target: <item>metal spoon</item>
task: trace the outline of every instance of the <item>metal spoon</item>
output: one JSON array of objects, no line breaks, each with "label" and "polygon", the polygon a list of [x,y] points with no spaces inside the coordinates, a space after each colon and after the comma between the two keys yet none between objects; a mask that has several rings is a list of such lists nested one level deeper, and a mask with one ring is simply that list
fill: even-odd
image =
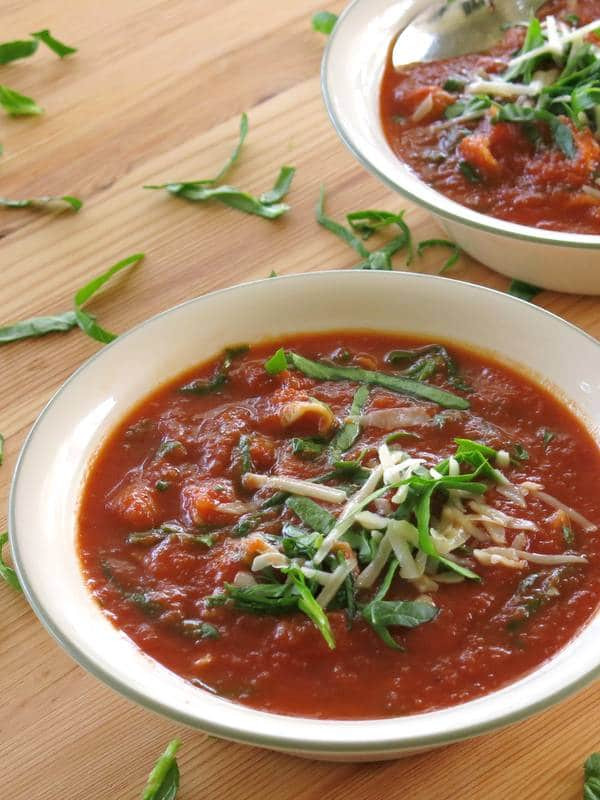
[{"label": "metal spoon", "polygon": [[505,26],[527,20],[543,4],[544,0],[446,0],[418,14],[400,34],[394,46],[392,56],[393,65],[397,68],[411,63],[437,60],[487,50],[501,40]]}]

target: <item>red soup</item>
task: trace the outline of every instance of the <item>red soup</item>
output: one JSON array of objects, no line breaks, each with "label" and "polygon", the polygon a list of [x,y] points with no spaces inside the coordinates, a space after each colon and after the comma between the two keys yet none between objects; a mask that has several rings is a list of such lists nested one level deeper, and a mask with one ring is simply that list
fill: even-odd
[{"label": "red soup", "polygon": [[518,25],[507,31],[502,42],[491,51],[441,61],[411,65],[395,70],[391,50],[381,87],[381,115],[386,136],[394,152],[428,184],[446,196],[477,211],[528,226],[577,233],[600,234],[600,51],[596,46],[600,29],[600,0],[550,0],[528,26]]},{"label": "red soup", "polygon": [[600,593],[600,501],[597,490],[600,456],[597,445],[574,415],[547,391],[512,369],[459,347],[364,332],[340,332],[234,349],[167,384],[142,402],[111,435],[94,460],[83,494],[79,523],[80,558],[89,588],[110,619],[147,653],[184,678],[211,691],[259,709],[322,718],[372,718],[406,714],[450,706],[488,693],[527,673],[562,648],[597,609]]}]

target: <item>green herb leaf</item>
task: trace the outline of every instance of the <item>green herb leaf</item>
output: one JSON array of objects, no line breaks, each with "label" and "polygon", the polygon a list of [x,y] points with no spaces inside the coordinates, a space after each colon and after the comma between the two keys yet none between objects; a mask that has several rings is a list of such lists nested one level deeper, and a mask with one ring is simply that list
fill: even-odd
[{"label": "green herb leaf", "polygon": [[154,766],[148,777],[146,785],[142,795],[142,800],[174,800],[178,791],[180,775],[178,765],[176,759],[176,754],[182,744],[179,740],[173,739],[169,744]]},{"label": "green herb leaf", "polygon": [[585,779],[583,796],[584,800],[600,800],[600,753],[594,753],[586,759],[584,766],[584,777]]},{"label": "green herb leaf", "polygon": [[241,152],[241,150],[248,133],[249,127],[247,114],[243,112],[240,119],[239,138],[238,142],[230,157],[216,176],[211,182],[213,185],[221,182],[238,160]]},{"label": "green herb leaf", "polygon": [[296,589],[299,595],[298,602],[298,608],[309,617],[320,632],[331,650],[335,649],[335,642],[327,615],[323,609],[318,603],[307,586],[305,577],[298,567],[287,567],[282,569],[282,572],[286,573]]},{"label": "green herb leaf", "polygon": [[[340,454],[350,449],[357,439],[360,433],[360,423],[355,419],[350,419],[345,421],[342,427],[335,436],[331,444],[331,456],[332,460],[339,460]],[[356,391],[349,412],[349,417],[358,417],[361,413],[367,402],[369,394],[369,390],[368,385],[362,384]]]},{"label": "green herb leaf", "polygon": [[291,496],[286,501],[286,506],[292,510],[301,520],[302,522],[314,531],[323,534],[328,534],[335,524],[335,517],[311,499],[307,497],[297,496]]},{"label": "green herb leaf", "polygon": [[386,436],[385,441],[388,445],[400,440],[407,438],[417,439],[421,438],[419,434],[412,432],[403,430],[399,430],[393,432]]},{"label": "green herb leaf", "polygon": [[242,476],[248,472],[254,472],[254,466],[252,460],[250,448],[250,438],[248,435],[242,434],[239,439],[238,446],[240,455],[241,473]]},{"label": "green herb leaf", "polygon": [[66,332],[77,326],[77,319],[74,311],[68,311],[61,314],[52,316],[35,317],[12,324],[4,327],[0,327],[0,345],[15,341],[22,339],[43,336],[55,332]]},{"label": "green herb leaf", "polygon": [[544,448],[546,448],[551,441],[556,437],[556,433],[546,428],[540,430],[540,435],[541,433]]},{"label": "green herb leaf", "polygon": [[17,591],[23,591],[15,571],[3,561],[2,551],[8,540],[8,532],[5,532],[0,535],[0,577],[6,581],[11,587]]},{"label": "green herb leaf", "polygon": [[298,597],[291,594],[291,587],[289,583],[267,582],[245,587],[238,587],[233,584],[226,583],[224,587],[224,593],[210,596],[205,598],[209,606],[222,605],[229,600],[232,600],[235,607],[240,610],[256,614],[271,614],[287,612],[297,607]]},{"label": "green herb leaf", "polygon": [[0,104],[10,116],[28,116],[39,115],[43,113],[43,109],[37,105],[33,99],[19,93],[4,85],[0,85]]},{"label": "green herb leaf", "polygon": [[332,233],[340,238],[356,251],[359,255],[365,259],[369,257],[369,252],[362,243],[362,241],[347,228],[329,217],[325,213],[325,188],[321,185],[320,190],[319,200],[316,207],[316,218],[318,223]]},{"label": "green herb leaf", "polygon": [[235,359],[247,353],[250,349],[248,345],[242,345],[232,348],[227,348],[224,352],[223,359],[212,378],[208,379],[196,379],[181,387],[178,391],[182,393],[202,396],[220,391],[222,387],[226,384],[229,378],[229,371]]},{"label": "green herb leaf", "polygon": [[283,348],[279,348],[265,363],[265,370],[271,375],[276,375],[285,370],[288,369],[287,357]]},{"label": "green herb leaf", "polygon": [[83,205],[82,201],[75,197],[67,195],[62,196],[43,196],[27,199],[11,199],[0,196],[0,206],[8,208],[27,208],[44,209],[52,211],[72,210],[76,212],[80,210]]},{"label": "green herb leaf", "polygon": [[413,628],[432,620],[438,615],[439,609],[428,603],[413,601],[396,601],[374,600],[365,607],[362,612],[364,618],[373,626],[379,626],[383,627],[398,626]]},{"label": "green herb leaf", "polygon": [[512,449],[512,458],[517,461],[521,462],[529,460],[529,453],[520,443],[516,443]]},{"label": "green herb leaf", "polygon": [[334,366],[310,360],[292,352],[288,352],[286,356],[288,363],[304,374],[317,380],[329,381],[334,380],[344,380],[371,385],[378,385],[398,393],[432,401],[446,408],[465,409],[470,407],[468,401],[437,387],[410,379],[355,367]]},{"label": "green herb leaf", "polygon": [[162,492],[166,491],[170,488],[171,484],[169,481],[161,479],[160,479],[156,481],[155,486],[156,490]]},{"label": "green herb leaf", "polygon": [[180,627],[181,633],[188,638],[200,640],[205,639],[215,639],[220,638],[220,631],[213,625],[201,620],[196,620],[186,619],[181,622]]},{"label": "green herb leaf", "polygon": [[292,451],[295,455],[306,458],[312,459],[320,455],[325,448],[325,444],[314,439],[295,437],[291,439]]},{"label": "green herb leaf", "polygon": [[186,449],[179,440],[166,439],[161,443],[156,452],[155,459],[159,460],[162,459],[173,451],[178,451],[185,455]]},{"label": "green herb leaf", "polygon": [[0,44],[0,65],[6,64],[15,60],[30,57],[36,52],[38,46],[38,42],[34,40],[17,40]]},{"label": "green herb leaf", "polygon": [[443,246],[451,249],[452,253],[444,263],[438,274],[441,274],[450,269],[458,260],[461,254],[461,249],[456,243],[443,239],[431,239],[420,241],[417,246],[417,255],[422,256],[423,252],[430,247]]},{"label": "green herb leaf", "polygon": [[290,189],[295,172],[295,168],[290,166],[282,166],[279,175],[273,188],[270,190],[260,195],[259,200],[261,204],[270,205],[278,203],[286,196]]},{"label": "green herb leaf", "polygon": [[463,160],[464,161],[459,162],[459,170],[468,181],[472,183],[481,183],[482,181],[481,176],[474,166],[467,161]]},{"label": "green herb leaf", "polygon": [[74,300],[75,312],[77,323],[82,330],[92,338],[103,343],[109,343],[118,337],[98,325],[93,317],[83,310],[82,306],[107,282],[116,274],[126,268],[135,265],[144,258],[144,254],[138,253],[121,260],[100,275],[94,278],[75,293]]},{"label": "green herb leaf", "polygon": [[239,158],[241,149],[248,132],[248,119],[245,113],[241,116],[239,141],[229,159],[214,179],[209,179],[193,181],[171,182],[159,185],[145,185],[144,189],[164,189],[173,195],[194,202],[203,202],[209,200],[216,200],[228,206],[246,213],[269,219],[276,219],[290,209],[288,205],[278,202],[289,190],[295,169],[287,166],[282,167],[274,188],[258,198],[235,187],[224,185],[219,185]]},{"label": "green herb leaf", "polygon": [[288,558],[306,558],[310,559],[315,555],[323,540],[323,535],[317,531],[309,532],[288,523],[286,523],[282,529],[283,539],[282,543],[283,547],[283,551]]},{"label": "green herb leaf", "polygon": [[466,85],[464,80],[457,78],[453,78],[451,77],[446,80],[442,86],[443,90],[452,93],[458,93],[463,91]]},{"label": "green herb leaf", "polygon": [[444,346],[437,344],[433,344],[413,349],[397,349],[389,352],[386,356],[386,362],[392,364],[409,362],[410,366],[402,373],[406,377],[421,381],[434,374],[441,368],[445,368],[448,382],[454,387],[463,391],[471,391],[469,384],[461,377],[459,368],[456,362],[450,355]]},{"label": "green herb leaf", "polygon": [[31,34],[36,40],[40,41],[60,57],[61,59],[78,51],[77,48],[71,47],[61,42],[53,37],[48,29],[44,29],[42,30]]},{"label": "green herb leaf", "polygon": [[333,13],[325,11],[321,11],[314,14],[312,18],[312,26],[314,31],[328,35],[331,33],[337,21],[337,15]]},{"label": "green herb leaf", "polygon": [[511,282],[507,291],[510,294],[523,300],[530,301],[543,290],[540,288],[522,281],[514,279]]}]

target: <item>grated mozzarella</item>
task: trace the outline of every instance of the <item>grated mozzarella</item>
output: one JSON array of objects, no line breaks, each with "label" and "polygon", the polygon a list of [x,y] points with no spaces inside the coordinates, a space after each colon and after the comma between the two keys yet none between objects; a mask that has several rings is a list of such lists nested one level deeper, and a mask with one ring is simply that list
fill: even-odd
[{"label": "grated mozzarella", "polygon": [[241,480],[245,488],[254,489],[266,487],[288,492],[297,495],[310,497],[335,504],[343,503],[347,498],[346,493],[341,490],[325,486],[308,481],[284,476],[269,476],[252,473],[246,473]]},{"label": "grated mozzarella", "polygon": [[470,94],[483,94],[510,99],[524,96],[535,97],[540,94],[544,86],[540,81],[533,81],[529,84],[510,83],[499,78],[492,80],[482,80],[473,82],[465,87],[465,91]]},{"label": "grated mozzarella", "polygon": [[[527,562],[544,565],[555,565],[578,564],[587,563],[587,559],[584,555],[564,554],[546,554],[534,553],[522,550],[512,547],[489,547],[484,550],[474,550],[473,554],[482,564],[487,562],[481,559],[481,556],[493,558],[495,556],[507,560],[526,564]],[[497,564],[502,562],[493,560],[487,563]]]},{"label": "grated mozzarella", "polygon": [[384,530],[388,525],[389,520],[385,517],[369,511],[362,511],[355,516],[355,521],[359,523],[364,528],[368,530]]},{"label": "grated mozzarella", "polygon": [[335,596],[345,580],[347,576],[353,569],[352,563],[346,561],[345,563],[338,566],[331,575],[329,584],[325,586],[316,598],[317,603],[323,608],[326,608],[327,606]]},{"label": "grated mozzarella", "polygon": [[278,567],[287,566],[289,563],[289,559],[282,553],[278,551],[270,551],[261,554],[255,557],[251,566],[252,572],[257,572],[268,567]]},{"label": "grated mozzarella", "polygon": [[470,501],[469,506],[476,514],[470,517],[472,521],[497,523],[502,526],[509,528],[534,531],[539,528],[533,521],[514,517],[508,515],[503,512],[488,505],[474,501]]},{"label": "grated mozzarella", "polygon": [[334,526],[330,532],[325,538],[313,559],[315,564],[320,564],[330,551],[332,546],[353,523],[356,516],[362,510],[364,501],[374,492],[382,478],[383,472],[383,468],[379,466],[373,469],[369,477],[358,491],[352,495],[342,510]]},{"label": "grated mozzarella", "polygon": [[433,96],[430,91],[423,100],[417,107],[413,113],[411,117],[411,121],[415,122],[419,122],[433,110]]},{"label": "grated mozzarella", "polygon": [[[566,44],[570,43],[578,39],[582,39],[586,35],[600,28],[600,20],[596,20],[575,30],[572,30],[562,36],[562,45],[563,51]],[[553,54],[552,44],[546,43],[545,44],[526,53],[521,54],[513,58],[508,62],[508,66],[511,67],[521,64],[540,55],[548,53]]]},{"label": "grated mozzarella", "polygon": [[425,424],[430,421],[430,413],[426,408],[418,406],[412,407],[405,407],[381,409],[369,412],[357,418],[361,427],[373,427],[385,430],[393,430],[399,427],[410,427]]},{"label": "grated mozzarella", "polygon": [[356,588],[361,589],[370,588],[377,579],[385,566],[392,551],[392,544],[387,533],[380,542],[376,555],[369,565],[360,573],[355,582]]},{"label": "grated mozzarella", "polygon": [[237,587],[241,588],[245,588],[251,586],[256,585],[256,581],[254,577],[249,573],[244,571],[239,571],[235,576],[233,580],[233,584]]},{"label": "grated mozzarella", "polygon": [[551,507],[561,510],[571,519],[582,527],[585,532],[591,532],[596,531],[598,526],[587,519],[582,515],[553,496],[537,488],[537,484],[530,483],[526,486],[530,491],[534,492],[537,497]]}]

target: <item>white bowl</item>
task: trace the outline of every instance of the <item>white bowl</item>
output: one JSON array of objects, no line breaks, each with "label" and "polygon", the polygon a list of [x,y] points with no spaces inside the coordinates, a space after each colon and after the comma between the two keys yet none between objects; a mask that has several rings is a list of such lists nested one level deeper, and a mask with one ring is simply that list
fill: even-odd
[{"label": "white bowl", "polygon": [[109,433],[137,403],[160,384],[221,351],[226,344],[243,341],[253,342],[291,333],[356,328],[453,339],[496,354],[505,361],[518,362],[551,385],[575,407],[593,431],[600,429],[600,346],[595,340],[550,313],[504,294],[473,285],[430,276],[385,272],[337,271],[297,275],[245,284],[198,298],[154,317],[99,351],[68,380],[42,412],[23,447],[15,473],[9,511],[11,542],[16,568],[28,600],[46,628],[80,664],[127,697],[182,722],[221,737],[318,758],[360,760],[388,758],[447,743],[495,729],[540,710],[589,682],[600,670],[600,614],[595,617],[558,655],[528,676],[497,692],[452,708],[399,718],[359,721],[324,721],[264,713],[229,701],[192,686],[142,652],[106,618],[85,587],[76,551],[76,519],[81,490],[91,458]]},{"label": "white bowl", "polygon": [[575,293],[600,294],[600,236],[546,231],[497,219],[472,210],[446,197],[427,185],[393,153],[384,135],[379,114],[380,84],[390,44],[396,36],[419,11],[430,4],[430,0],[354,0],[340,16],[325,50],[322,66],[322,90],[326,106],[334,126],[342,140],[361,163],[386,184],[431,212],[454,240],[473,257],[501,273],[552,290]]}]

